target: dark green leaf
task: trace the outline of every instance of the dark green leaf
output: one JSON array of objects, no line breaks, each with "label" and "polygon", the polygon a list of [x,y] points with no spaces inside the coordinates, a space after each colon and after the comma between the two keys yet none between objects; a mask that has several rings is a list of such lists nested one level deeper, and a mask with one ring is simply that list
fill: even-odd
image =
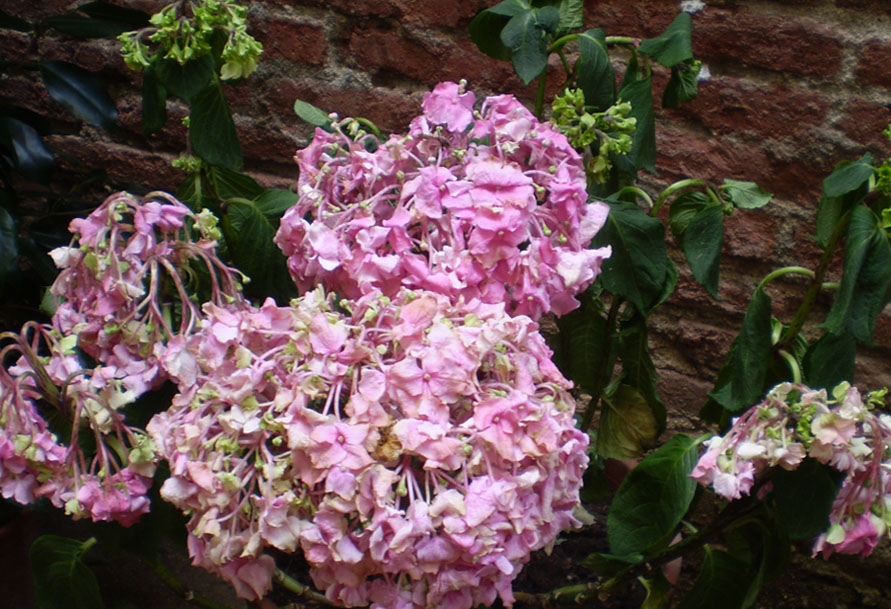
[{"label": "dark green leaf", "polygon": [[294,112],[303,120],[310,124],[327,130],[330,129],[331,121],[328,115],[322,110],[313,105],[301,100],[296,100],[294,106]]},{"label": "dark green leaf", "polygon": [[690,223],[702,209],[704,209],[711,201],[705,193],[697,190],[685,192],[680,195],[671,203],[669,211],[669,228],[677,241],[682,243],[683,235]]},{"label": "dark green leaf", "polygon": [[492,7],[488,8],[485,12],[489,12],[498,15],[511,17],[532,9],[531,3],[527,0],[504,0]]},{"label": "dark green leaf", "polygon": [[0,207],[0,294],[7,295],[12,293],[10,286],[12,276],[18,271],[18,242],[16,224],[14,219],[4,207]]},{"label": "dark green leaf", "polygon": [[40,69],[44,84],[52,97],[71,112],[83,120],[98,126],[107,127],[116,122],[118,114],[114,103],[94,74],[75,65],[59,61],[40,62]]},{"label": "dark green leaf", "polygon": [[511,50],[501,42],[501,31],[511,18],[495,13],[490,10],[484,10],[473,19],[469,26],[469,35],[480,51],[491,57],[501,60],[511,60]]},{"label": "dark green leaf", "polygon": [[657,571],[648,577],[641,577],[640,579],[647,591],[647,595],[639,609],[659,609],[667,605],[671,595],[672,585],[666,578],[661,571]]},{"label": "dark green leaf", "polygon": [[725,195],[736,208],[751,209],[756,209],[765,206],[772,199],[772,194],[768,193],[763,190],[754,182],[740,181],[725,179],[721,188]]},{"label": "dark green leaf", "polygon": [[823,182],[823,193],[826,197],[835,198],[858,189],[869,180],[875,171],[872,155],[868,153],[855,162],[845,161],[838,164],[833,171]]},{"label": "dark green leaf", "polygon": [[35,28],[27,21],[18,17],[9,14],[3,11],[0,11],[0,28],[16,30],[22,32],[30,32]]},{"label": "dark green leaf", "polygon": [[566,32],[583,27],[584,4],[584,0],[561,0],[558,7],[560,16],[557,32]]},{"label": "dark green leaf", "polygon": [[793,471],[777,468],[772,479],[774,488],[767,499],[773,502],[777,516],[791,539],[812,538],[829,529],[829,515],[844,475],[833,468],[808,457]]},{"label": "dark green leaf", "polygon": [[718,606],[722,609],[741,609],[748,595],[750,584],[750,578],[745,576],[750,572],[751,566],[749,562],[727,552],[706,546],[706,555],[693,587],[680,603],[677,609],[714,609]]},{"label": "dark green leaf", "polygon": [[633,53],[630,57],[626,66],[626,69],[619,87],[620,90],[637,81],[647,78],[641,69],[637,53]]},{"label": "dark green leaf", "polygon": [[34,590],[40,609],[100,609],[104,607],[96,577],[90,568],[83,563],[82,557],[91,542],[83,542],[73,539],[51,535],[45,535],[36,539],[30,549],[30,561],[35,583]]},{"label": "dark green leaf", "polygon": [[271,295],[279,302],[288,302],[291,297],[296,296],[296,288],[288,272],[285,258],[273,240],[283,213],[297,201],[297,194],[284,190],[267,190],[255,200],[237,199],[230,200],[223,215],[223,228],[229,250],[235,265],[250,277],[251,281],[244,289],[251,296],[260,297]]},{"label": "dark green leaf", "polygon": [[192,100],[192,111],[190,116],[189,137],[194,153],[208,164],[234,170],[238,169],[244,161],[234,122],[221,87],[215,82]]},{"label": "dark green leaf", "polygon": [[615,77],[606,46],[604,30],[598,28],[589,30],[580,35],[578,39],[579,49],[579,59],[576,65],[578,72],[578,84],[584,94],[586,105],[593,106],[599,110],[604,110],[615,103]]},{"label": "dark green leaf", "polygon": [[148,135],[160,131],[165,125],[167,120],[166,103],[167,93],[157,73],[157,61],[153,60],[144,72],[142,92],[143,107],[142,112],[142,133]]},{"label": "dark green leaf", "polygon": [[182,65],[172,59],[162,59],[157,62],[157,75],[168,93],[190,103],[199,94],[207,91],[212,82],[214,74],[214,62],[212,56],[207,54],[195,59],[191,60]]},{"label": "dark green leaf", "polygon": [[110,21],[95,19],[75,13],[69,13],[61,15],[51,16],[44,19],[43,25],[53,28],[65,34],[78,38],[106,38],[115,37],[132,29],[131,27]]},{"label": "dark green leaf", "polygon": [[660,448],[645,458],[627,475],[617,491],[608,514],[608,535],[611,553],[621,556],[636,553],[643,553],[661,543],[666,543],[688,509],[695,493],[696,484],[689,476],[698,458],[698,442],[684,435],[678,434]]},{"label": "dark green leaf", "polygon": [[615,393],[608,398],[604,398],[599,430],[597,449],[599,454],[604,458],[625,459],[632,459],[641,457],[647,449],[653,446],[658,436],[659,425],[647,400],[635,387],[623,383],[618,385]]},{"label": "dark green leaf", "polygon": [[648,332],[646,318],[640,314],[636,314],[629,320],[622,322],[618,338],[618,350],[622,363],[622,378],[623,382],[635,388],[646,401],[656,422],[656,436],[660,435],[665,430],[666,422],[666,409],[657,392],[658,375],[651,357],[648,341]]},{"label": "dark green leaf", "polygon": [[216,212],[221,210],[220,203],[231,198],[255,199],[264,193],[264,189],[251,177],[233,170],[217,167],[208,167],[200,173],[187,175],[177,191],[177,197],[195,210],[208,207]]},{"label": "dark green leaf", "polygon": [[751,406],[760,400],[764,393],[768,369],[771,359],[771,298],[759,287],[754,293],[749,305],[738,336],[731,345],[727,358],[718,376],[715,388],[709,395],[725,409],[732,412]]},{"label": "dark green leaf", "polygon": [[845,216],[852,208],[863,200],[868,192],[868,184],[864,184],[858,189],[839,197],[831,198],[824,195],[820,200],[816,216],[816,234],[815,239],[819,245],[825,249],[836,230],[843,229],[840,225],[844,222]]},{"label": "dark green leaf", "polygon": [[511,59],[516,73],[525,83],[529,83],[541,74],[547,68],[547,33],[539,21],[540,11],[531,9],[512,17],[501,32],[500,41],[512,51]]},{"label": "dark green leaf", "polygon": [[677,108],[682,104],[691,101],[696,98],[698,90],[698,82],[697,78],[700,70],[701,64],[700,62],[690,60],[682,62],[671,69],[671,77],[664,91],[662,101],[663,107],[672,108]]},{"label": "dark green leaf", "polygon": [[713,298],[718,298],[718,291],[720,259],[723,242],[723,211],[719,205],[708,205],[700,209],[689,223],[683,234],[682,243],[682,248],[695,280],[703,286]]},{"label": "dark green leaf", "polygon": [[612,554],[602,553],[592,553],[581,560],[580,563],[601,577],[608,577],[613,575],[632,564],[640,563],[644,558],[643,554],[635,553],[623,556],[617,556]]},{"label": "dark green leaf", "polygon": [[94,1],[76,7],[78,11],[82,12],[95,19],[117,23],[130,29],[135,30],[150,25],[149,20],[149,15],[142,11],[102,1]]},{"label": "dark green leaf", "polygon": [[891,278],[891,246],[880,219],[867,207],[857,206],[853,210],[848,228],[843,275],[841,285],[823,326],[830,332],[836,334],[845,329],[861,342],[868,343],[872,341],[876,318],[887,302],[886,294]]},{"label": "dark green leaf", "polygon": [[558,319],[559,334],[557,338],[559,342],[555,347],[556,362],[563,373],[585,392],[598,392],[602,389],[600,376],[607,367],[611,368],[616,356],[611,335],[607,334],[606,321],[589,296],[581,298],[582,306]]},{"label": "dark green leaf", "polygon": [[839,334],[826,334],[810,346],[804,357],[803,366],[804,379],[808,386],[817,389],[825,388],[831,389],[843,381],[853,382],[857,344],[855,337],[846,331]]},{"label": "dark green leaf", "polygon": [[630,102],[632,106],[630,116],[637,120],[636,128],[632,137],[632,150],[630,154],[620,157],[617,161],[617,166],[624,171],[634,174],[637,170],[644,169],[651,172],[655,171],[656,150],[655,133],[655,119],[652,95],[652,78],[648,77],[623,85],[617,96],[620,100]]},{"label": "dark green leaf", "polygon": [[[37,243],[34,237],[34,233],[32,230],[29,236],[25,236],[19,240],[18,244],[20,253],[25,259],[29,268],[35,279],[39,279],[41,285],[50,285],[58,274],[58,270],[48,254],[49,249],[55,249],[45,247]],[[67,244],[67,242],[54,244],[56,247]]]},{"label": "dark green leaf", "polygon": [[689,13],[680,13],[665,31],[659,37],[642,40],[638,50],[653,57],[661,64],[666,67],[673,67],[682,62],[693,59],[691,39],[692,19]]},{"label": "dark green leaf", "polygon": [[16,168],[29,180],[40,183],[48,183],[55,160],[52,154],[43,142],[36,130],[30,125],[22,121],[9,117],[0,117],[0,143],[7,149]]},{"label": "dark green leaf", "polygon": [[605,225],[594,238],[591,247],[612,246],[612,254],[603,264],[600,278],[605,289],[631,302],[642,313],[647,314],[662,298],[668,265],[668,261],[664,235],[664,225],[660,220],[650,217],[633,204],[620,202],[610,204],[610,212]]}]

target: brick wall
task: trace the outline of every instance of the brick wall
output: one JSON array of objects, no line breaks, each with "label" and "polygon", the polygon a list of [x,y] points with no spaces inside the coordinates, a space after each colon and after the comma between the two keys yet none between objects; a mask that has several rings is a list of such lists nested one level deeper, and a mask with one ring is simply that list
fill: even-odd
[{"label": "brick wall", "polygon": [[[734,334],[753,287],[767,271],[787,263],[814,267],[818,253],[810,238],[821,181],[838,161],[856,158],[869,148],[881,157],[891,152],[880,132],[891,120],[891,3],[886,0],[707,0],[705,9],[694,16],[694,51],[712,73],[695,101],[678,110],[659,112],[659,175],[645,178],[653,186],[685,177],[752,179],[777,196],[767,209],[735,215],[726,222],[725,257],[720,292],[726,300],[715,303],[683,271],[678,291],[661,311],[653,343],[665,380],[661,392],[679,415],[696,412]],[[401,130],[418,111],[421,94],[441,80],[466,78],[479,95],[508,91],[531,99],[532,88],[521,84],[507,64],[490,60],[477,51],[465,32],[473,16],[496,0],[257,0],[250,3],[251,32],[266,46],[259,71],[243,84],[227,90],[245,151],[246,170],[268,185],[292,185],[297,171],[290,159],[309,133],[291,112],[297,97],[340,115],[365,115],[386,130]],[[50,120],[56,134],[48,138],[68,173],[83,173],[101,166],[118,185],[174,189],[181,176],[168,163],[184,149],[185,133],[178,119],[185,115],[185,107],[173,105],[166,130],[146,140],[140,133],[140,76],[124,67],[113,41],[78,41],[48,34],[38,39],[5,30],[0,35],[0,54],[10,59],[63,59],[102,73],[120,110],[120,126],[110,133],[77,123],[46,95],[31,73],[15,71],[0,78],[0,104],[25,104]],[[678,12],[678,0],[602,0],[586,2],[587,23],[612,35],[653,36],[662,31]],[[891,321],[880,318],[877,348],[865,349],[857,380],[865,387],[891,383]],[[76,4],[57,0],[28,3],[0,0],[0,10],[32,20],[61,12]],[[771,285],[776,315],[788,321],[802,291],[801,282],[791,278]],[[154,13],[165,3],[131,0],[127,5]],[[668,74],[656,78],[661,91]]]}]

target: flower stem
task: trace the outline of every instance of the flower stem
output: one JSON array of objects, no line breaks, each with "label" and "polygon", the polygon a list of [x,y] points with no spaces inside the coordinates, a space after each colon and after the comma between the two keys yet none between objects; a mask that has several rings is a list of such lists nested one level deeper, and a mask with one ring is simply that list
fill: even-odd
[{"label": "flower stem", "polygon": [[652,198],[646,192],[641,189],[637,187],[632,186],[628,186],[623,188],[619,191],[618,196],[620,198],[626,194],[633,194],[639,198],[643,199],[646,204],[647,204],[648,208],[652,208],[654,205]]},{"label": "flower stem", "polygon": [[280,569],[276,568],[273,575],[274,581],[289,591],[303,599],[318,604],[331,607],[338,606],[325,596],[317,592],[310,587],[298,581]]},{"label": "flower stem", "polygon": [[685,179],[670,185],[660,194],[650,212],[650,216],[656,216],[658,213],[661,207],[670,196],[684,189],[705,186],[706,184],[705,180],[701,179]]},{"label": "flower stem", "polygon": [[808,276],[812,279],[815,277],[815,272],[805,267],[795,266],[787,266],[773,271],[763,278],[756,288],[759,289],[763,289],[767,284],[780,277],[789,274],[796,274]]},{"label": "flower stem", "polygon": [[547,66],[544,71],[538,78],[538,87],[535,100],[534,113],[535,117],[540,121],[542,120],[543,109],[546,85],[547,71]]}]

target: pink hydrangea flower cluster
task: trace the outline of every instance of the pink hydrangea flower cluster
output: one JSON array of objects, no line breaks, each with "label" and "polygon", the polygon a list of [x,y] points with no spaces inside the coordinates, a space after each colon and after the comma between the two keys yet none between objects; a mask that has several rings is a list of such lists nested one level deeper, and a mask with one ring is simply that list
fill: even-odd
[{"label": "pink hydrangea flower cluster", "polygon": [[[58,302],[52,323],[64,335],[78,336],[78,346],[91,356],[124,372],[127,385],[139,394],[165,380],[155,353],[173,336],[187,334],[196,326],[201,311],[189,295],[198,292],[200,277],[205,276],[212,301],[221,302],[241,298],[236,275],[219,260],[216,254],[217,220],[208,210],[198,215],[168,194],[154,191],[142,200],[128,193],[119,193],[110,197],[86,218],[73,220],[69,225],[77,243],[51,251],[55,264],[62,270],[50,290]],[[168,283],[172,285],[171,293],[163,293]]]},{"label": "pink hydrangea flower cluster", "polygon": [[[114,367],[102,366],[87,370],[74,351],[74,341],[66,341],[49,325],[27,324],[21,335],[5,334],[14,341],[0,352],[3,358],[19,352],[18,362],[0,374],[0,491],[4,497],[26,505],[43,497],[75,518],[89,517],[96,521],[113,520],[128,526],[149,510],[148,492],[155,469],[156,458],[149,437],[126,424],[120,410],[136,398],[134,392],[126,388]],[[96,447],[94,455],[86,455],[77,440],[81,434],[90,434]],[[53,426],[42,412],[50,408],[55,409]],[[64,443],[59,437],[60,426],[70,437]],[[45,351],[51,355],[39,357]]]},{"label": "pink hydrangea flower cluster", "polygon": [[734,420],[731,429],[723,436],[716,436],[706,441],[707,449],[690,475],[701,484],[712,486],[716,493],[732,500],[751,492],[756,474],[775,465],[791,471],[807,456],[831,466],[846,475],[832,508],[829,529],[817,538],[813,551],[827,557],[834,552],[869,555],[891,525],[891,463],[886,458],[891,452],[891,417],[873,412],[874,404],[883,398],[885,392],[874,392],[865,403],[858,390],[843,382],[829,396],[825,390],[813,390],[801,384],[784,383],[771,390],[764,401]]},{"label": "pink hydrangea flower cluster", "polygon": [[567,139],[548,123],[541,123],[510,94],[486,98],[478,114],[473,110],[474,96],[457,83],[443,82],[423,98],[423,114],[412,121],[407,135],[394,135],[384,141],[356,132],[357,123],[350,118],[335,124],[333,134],[317,128],[312,143],[295,157],[300,169],[299,200],[284,216],[275,240],[287,257],[290,271],[298,286],[307,291],[319,283],[352,299],[378,290],[393,297],[402,286],[439,292],[452,298],[479,299],[487,303],[505,303],[510,314],[524,314],[536,319],[548,311],[561,315],[579,306],[575,296],[593,282],[611,248],[587,248],[607,218],[607,204],[587,201],[584,163]]},{"label": "pink hydrangea flower cluster", "polygon": [[261,598],[270,587],[274,565],[266,550],[304,551],[314,582],[333,600],[346,606],[467,608],[499,598],[508,606],[513,602],[511,582],[532,551],[549,546],[561,530],[577,523],[572,515],[586,463],[587,436],[573,425],[574,402],[534,321],[525,316],[509,317],[501,304],[453,302],[439,293],[403,290],[391,297],[370,293],[355,301],[338,301],[318,288],[283,308],[269,300],[260,307],[205,305],[201,329],[167,352],[179,362],[179,392],[169,410],[154,416],[147,429],[172,471],[160,494],[189,514],[189,548],[195,562],[229,579],[244,598]]},{"label": "pink hydrangea flower cluster", "polygon": [[[124,412],[138,397],[168,377],[159,362],[165,358],[167,342],[182,341],[196,326],[200,310],[192,298],[201,287],[195,278],[203,277],[212,299],[219,303],[241,301],[236,276],[220,262],[215,253],[215,217],[195,213],[165,193],[153,193],[142,200],[125,193],[113,195],[86,218],[71,221],[70,229],[76,236],[71,246],[56,249],[50,253],[62,271],[50,290],[58,301],[50,324],[28,323],[20,334],[3,333],[0,360],[16,362],[0,374],[0,490],[4,496],[25,504],[44,497],[76,518],[89,517],[95,520],[114,520],[128,526],[149,509],[148,493],[157,460],[152,442],[145,433],[126,422]],[[83,434],[92,435],[95,448],[86,453],[77,440]],[[99,363],[87,364],[83,352]]]}]

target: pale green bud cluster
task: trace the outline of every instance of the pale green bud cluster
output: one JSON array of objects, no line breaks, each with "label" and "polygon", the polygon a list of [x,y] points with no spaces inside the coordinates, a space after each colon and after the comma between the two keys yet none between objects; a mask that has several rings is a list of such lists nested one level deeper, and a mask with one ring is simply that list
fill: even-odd
[{"label": "pale green bud cluster", "polygon": [[568,89],[561,95],[556,97],[553,103],[553,112],[552,121],[567,138],[573,147],[581,151],[591,147],[591,155],[586,164],[586,170],[589,179],[596,183],[605,182],[612,166],[610,155],[624,155],[630,153],[632,148],[632,135],[636,128],[636,118],[629,116],[631,112],[631,102],[619,100],[612,106],[602,112],[591,112],[585,107],[584,92],[580,89]]},{"label": "pale green bud cluster", "polygon": [[[176,2],[165,7],[150,18],[151,27],[122,34],[119,39],[122,43],[122,54],[127,65],[133,69],[140,70],[150,65],[153,52],[148,42],[158,46],[164,58],[173,60],[181,65],[210,53],[212,49],[211,38],[217,31],[227,36],[220,54],[223,64],[220,69],[220,77],[224,80],[246,77],[256,70],[259,57],[263,50],[262,44],[247,33],[246,8],[225,0],[201,0],[197,3],[187,2]],[[190,9],[191,16],[186,15],[185,7]]]}]

